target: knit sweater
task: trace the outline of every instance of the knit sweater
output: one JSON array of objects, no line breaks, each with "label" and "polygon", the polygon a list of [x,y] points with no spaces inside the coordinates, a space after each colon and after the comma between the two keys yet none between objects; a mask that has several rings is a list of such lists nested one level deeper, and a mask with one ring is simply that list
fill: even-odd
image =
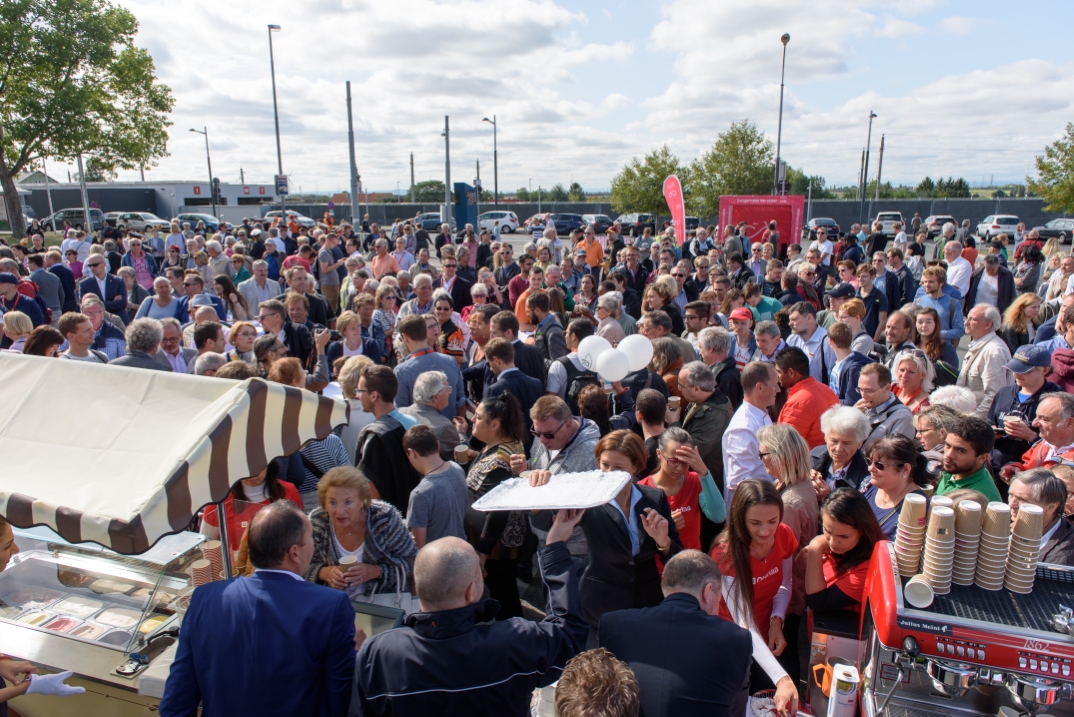
[{"label": "knit sweater", "polygon": [[[367,528],[362,558],[363,563],[381,567],[381,576],[364,584],[378,593],[394,592],[408,589],[408,584],[398,585],[397,576],[401,570],[403,580],[409,583],[409,576],[413,571],[417,548],[399,511],[389,504],[380,500],[373,500],[368,509]],[[304,577],[309,582],[324,584],[318,577],[322,567],[339,565],[339,555],[330,518],[324,508],[317,508],[309,515],[313,533],[314,552],[308,569]]]}]

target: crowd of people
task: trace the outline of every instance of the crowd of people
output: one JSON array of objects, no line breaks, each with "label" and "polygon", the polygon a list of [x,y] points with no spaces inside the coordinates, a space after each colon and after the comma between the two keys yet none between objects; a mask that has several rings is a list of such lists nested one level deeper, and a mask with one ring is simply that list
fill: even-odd
[{"label": "crowd of people", "polygon": [[[471,227],[429,235],[418,223],[299,226],[274,220],[207,229],[174,224],[164,237],[111,229],[105,238],[71,232],[57,250],[37,236],[19,247],[0,247],[0,296],[6,352],[238,380],[257,378],[339,397],[350,404],[348,424],[234,484],[221,509],[238,576],[195,591],[160,711],[167,716],[285,711],[333,715],[425,714],[440,708],[460,713],[528,714],[533,690],[557,681],[556,714],[742,715],[747,695],[774,688],[779,711],[793,714],[803,684],[798,648],[808,637],[809,612],[858,610],[875,543],[893,537],[905,495],[1040,505],[1047,515],[1040,559],[1074,566],[1074,395],[1074,257],[1052,253],[1031,233],[981,246],[949,224],[929,260],[923,236],[898,231],[892,245],[877,226],[802,244],[782,242],[774,225],[755,235],[744,225],[636,237],[586,228],[561,239],[551,225],[520,248]],[[524,475],[530,486],[584,471],[624,471],[632,477],[610,503],[583,511],[475,511],[472,504],[505,481]],[[596,334],[614,346],[635,333],[650,339],[650,365],[609,383],[578,355],[581,342]],[[353,627],[354,604],[413,592],[420,604],[401,627],[369,638]],[[193,528],[220,537],[220,508],[210,505]],[[543,620],[520,599],[527,584],[545,599]]]}]

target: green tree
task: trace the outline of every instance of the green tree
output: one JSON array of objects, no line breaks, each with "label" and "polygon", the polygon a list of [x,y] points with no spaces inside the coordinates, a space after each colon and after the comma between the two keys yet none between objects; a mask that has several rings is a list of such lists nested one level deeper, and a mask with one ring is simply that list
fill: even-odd
[{"label": "green tree", "polygon": [[4,0],[0,5],[0,180],[13,233],[19,238],[25,236],[25,227],[16,192],[15,177],[37,158],[72,159],[80,153],[95,160],[103,170],[151,168],[166,154],[168,117],[174,102],[169,88],[156,81],[154,64],[147,51],[133,45],[139,24],[132,13],[105,0]]},{"label": "green tree", "polygon": [[[117,175],[114,171],[107,167],[102,165],[101,161],[95,157],[90,157],[84,164],[86,182],[107,182],[114,181]],[[75,176],[76,181],[80,181],[79,175],[76,171]]]},{"label": "green tree", "polygon": [[563,202],[568,201],[569,196],[568,192],[564,187],[562,183],[557,183],[547,190],[547,201],[558,202]]},{"label": "green tree", "polygon": [[443,181],[437,180],[427,180],[415,183],[415,194],[417,203],[443,203],[445,194],[445,186]]},{"label": "green tree", "polygon": [[668,176],[676,174],[683,183],[687,199],[689,202],[689,169],[680,163],[679,159],[671,153],[666,144],[659,149],[649,153],[640,160],[635,157],[613,179],[611,185],[611,203],[616,212],[639,212],[657,214],[666,214],[668,210],[667,204],[663,196],[663,183]]},{"label": "green tree", "polygon": [[1035,158],[1035,164],[1038,176],[1036,180],[1027,177],[1028,188],[1033,194],[1041,196],[1046,202],[1045,210],[1055,212],[1074,212],[1074,123],[1067,123],[1065,135],[1046,148],[1044,155]]},{"label": "green tree", "polygon": [[520,201],[527,202],[531,200],[530,192],[526,187],[522,187],[515,191],[515,198]]},{"label": "green tree", "polygon": [[727,131],[720,134],[712,148],[691,164],[691,178],[692,210],[698,217],[717,217],[720,195],[733,195],[769,194],[772,188],[774,165],[774,152],[772,142],[747,119],[732,123]]},{"label": "green tree", "polygon": [[825,177],[818,175],[808,176],[803,172],[788,166],[787,171],[787,181],[791,184],[789,194],[809,196],[810,192],[810,185],[812,185],[812,199],[830,199],[836,197],[827,187]]},{"label": "green tree", "polygon": [[572,182],[568,191],[568,200],[574,202],[582,202],[586,201],[586,195],[581,185],[577,182]]},{"label": "green tree", "polygon": [[935,182],[927,175],[917,186],[915,190],[920,197],[929,198],[937,196],[937,188]]}]

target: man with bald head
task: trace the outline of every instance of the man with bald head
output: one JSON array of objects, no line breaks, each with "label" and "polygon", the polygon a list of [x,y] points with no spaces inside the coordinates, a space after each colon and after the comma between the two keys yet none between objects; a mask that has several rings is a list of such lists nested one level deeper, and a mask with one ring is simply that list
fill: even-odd
[{"label": "man with bald head", "polygon": [[577,577],[565,542],[585,511],[559,511],[538,556],[548,596],[545,619],[539,623],[517,618],[491,623],[500,609],[496,600],[480,600],[484,586],[479,558],[471,544],[450,536],[429,543],[419,551],[414,565],[415,583],[422,611],[407,618],[404,627],[384,632],[364,642],[358,653],[350,711],[351,717],[380,715],[481,714],[523,717],[528,714],[533,689],[555,683],[567,661],[584,648],[589,627],[582,610]]}]

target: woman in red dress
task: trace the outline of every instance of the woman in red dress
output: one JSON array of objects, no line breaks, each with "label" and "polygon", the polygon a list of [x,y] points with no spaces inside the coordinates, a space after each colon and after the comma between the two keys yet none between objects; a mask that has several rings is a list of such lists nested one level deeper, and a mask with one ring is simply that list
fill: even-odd
[{"label": "woman in red dress", "polygon": [[719,615],[749,630],[753,637],[753,665],[750,676],[750,694],[775,686],[778,693],[798,695],[796,684],[775,658],[788,646],[782,629],[791,594],[793,558],[797,549],[797,540],[792,530],[783,523],[783,502],[775,486],[767,480],[750,479],[741,482],[736,489],[728,514],[727,526],[717,539],[711,554],[724,576],[723,597]]},{"label": "woman in red dress", "polygon": [[805,582],[807,604],[811,611],[860,610],[869,565],[875,544],[884,539],[881,528],[867,499],[859,491],[843,488],[833,492],[821,507],[823,533],[815,538],[805,550],[807,556]]},{"label": "woman in red dress", "polygon": [[[278,500],[288,500],[302,507],[302,499],[297,489],[292,483],[278,479],[279,465],[274,459],[257,475],[237,482],[229,492],[224,502],[230,548],[233,552],[239,549],[249,523],[260,508]],[[204,510],[201,532],[217,540],[220,536],[217,506],[211,505]]]}]

